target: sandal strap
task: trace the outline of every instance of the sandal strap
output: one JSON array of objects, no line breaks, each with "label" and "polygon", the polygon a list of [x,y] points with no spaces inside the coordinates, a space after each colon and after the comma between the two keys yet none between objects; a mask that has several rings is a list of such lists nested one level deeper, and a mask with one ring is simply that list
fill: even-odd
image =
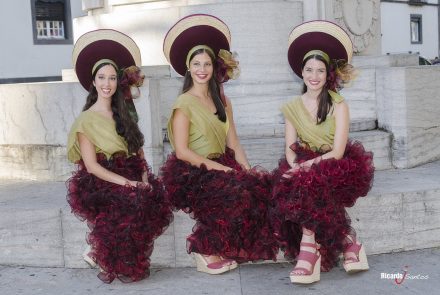
[{"label": "sandal strap", "polygon": [[308,262],[313,265],[314,265],[319,257],[319,252],[317,251],[314,253],[307,251],[300,251],[300,252],[297,258],[297,262],[299,260],[303,260]]},{"label": "sandal strap", "polygon": [[313,267],[311,272],[310,270],[309,270],[305,268],[301,267],[295,267],[291,272],[291,274],[294,274],[294,272],[299,271],[303,271],[303,274],[296,274],[299,275],[311,275],[313,271]]},{"label": "sandal strap", "polygon": [[354,262],[359,262],[359,259],[353,257],[349,257],[344,259],[344,263],[351,262],[349,263]]},{"label": "sandal strap", "polygon": [[319,249],[318,245],[315,243],[302,242],[301,241],[300,246],[311,247],[317,249]]},{"label": "sandal strap", "polygon": [[352,243],[346,248],[345,253],[352,253],[357,257],[350,257],[344,258],[344,263],[348,263],[359,262],[359,253],[362,247],[362,244],[357,244],[357,242],[355,238],[351,237],[352,239],[351,238]]},{"label": "sandal strap", "polygon": [[353,243],[346,248],[345,252],[352,252],[356,254],[357,255],[358,255],[360,250],[362,246],[362,244],[357,244],[355,240]]}]

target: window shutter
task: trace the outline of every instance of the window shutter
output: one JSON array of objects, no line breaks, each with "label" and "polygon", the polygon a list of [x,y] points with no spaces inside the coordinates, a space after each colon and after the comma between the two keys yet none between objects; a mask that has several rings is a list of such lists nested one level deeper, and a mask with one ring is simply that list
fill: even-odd
[{"label": "window shutter", "polygon": [[54,0],[56,1],[46,0],[39,0],[35,2],[36,20],[45,20],[60,21],[64,21],[64,1]]}]

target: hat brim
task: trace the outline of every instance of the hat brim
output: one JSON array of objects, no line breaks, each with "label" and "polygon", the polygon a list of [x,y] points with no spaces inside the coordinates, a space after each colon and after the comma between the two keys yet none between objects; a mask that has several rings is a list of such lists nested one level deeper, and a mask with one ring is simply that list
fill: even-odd
[{"label": "hat brim", "polygon": [[312,50],[319,50],[323,51],[329,56],[331,60],[336,60],[343,59],[350,63],[353,52],[353,46],[350,38],[346,32],[339,26],[329,21],[309,21],[311,22],[306,22],[294,28],[290,34],[289,38],[288,57],[289,64],[297,76],[302,77],[302,64],[305,54]]},{"label": "hat brim", "polygon": [[110,59],[117,65],[119,69],[125,68],[133,65],[140,66],[141,64],[141,58],[140,51],[134,40],[122,33],[115,30],[105,29],[97,30],[86,33],[79,38],[75,44],[72,55],[75,72],[81,85],[88,91],[92,84],[92,69],[96,62],[102,59]]},{"label": "hat brim", "polygon": [[205,45],[211,48],[217,56],[220,49],[230,50],[230,32],[227,26],[219,19],[213,16],[204,14],[194,14],[186,17],[178,21],[168,32],[164,40],[163,50],[166,58],[176,72],[183,76],[184,76],[187,69],[186,64],[187,53],[194,47],[198,45]]}]

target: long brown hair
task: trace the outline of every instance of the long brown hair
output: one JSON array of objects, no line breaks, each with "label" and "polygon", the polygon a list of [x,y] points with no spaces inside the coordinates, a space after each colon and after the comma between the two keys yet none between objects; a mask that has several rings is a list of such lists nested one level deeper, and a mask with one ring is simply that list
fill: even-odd
[{"label": "long brown hair", "polygon": [[[204,52],[208,54],[211,60],[213,67],[213,73],[211,78],[208,83],[208,90],[210,94],[216,108],[216,114],[219,120],[226,123],[226,114],[225,107],[222,101],[220,93],[220,84],[217,80],[216,75],[217,66],[215,58],[210,51],[209,51],[202,48],[195,51],[190,57],[190,62],[195,56]],[[188,70],[186,72],[182,89],[182,93],[189,91],[193,87],[194,83],[192,79],[191,74]]]},{"label": "long brown hair", "polygon": [[[328,92],[328,87],[326,82],[318,96],[318,106],[316,118],[317,118],[317,125],[325,121],[328,114],[333,104],[330,96]],[[314,59],[321,61],[325,64],[326,70],[326,77],[330,76],[329,75],[329,66],[324,58],[321,55],[316,54],[308,56],[303,62],[301,70],[303,70],[307,61],[313,58]],[[307,90],[307,87],[305,83],[303,83],[303,87],[302,91],[303,95]]]},{"label": "long brown hair", "polygon": [[[118,74],[118,80],[116,92],[113,95],[111,101],[111,107],[113,114],[113,118],[116,124],[116,130],[118,134],[124,138],[127,143],[129,153],[137,153],[144,143],[144,137],[137,124],[132,118],[129,113],[126,104],[124,97],[119,84],[120,79],[120,75]],[[86,102],[83,108],[83,111],[88,110],[97,100],[98,95],[95,86],[92,84],[89,90]],[[95,76],[99,69],[106,65],[110,65],[115,68],[117,74],[118,70],[110,63],[101,63],[96,69],[92,75],[93,81],[95,80]]]}]

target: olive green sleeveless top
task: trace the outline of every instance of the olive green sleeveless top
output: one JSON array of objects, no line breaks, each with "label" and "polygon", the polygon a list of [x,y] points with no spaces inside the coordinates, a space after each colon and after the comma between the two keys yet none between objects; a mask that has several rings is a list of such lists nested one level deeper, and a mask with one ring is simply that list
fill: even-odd
[{"label": "olive green sleeveless top", "polygon": [[196,153],[204,157],[216,157],[225,152],[226,146],[226,138],[229,127],[229,121],[221,122],[215,114],[210,111],[203,105],[199,102],[198,98],[186,93],[179,96],[173,106],[171,115],[167,126],[168,136],[173,149],[175,149],[174,140],[174,134],[172,128],[172,124],[175,110],[180,109],[190,121],[188,147]]},{"label": "olive green sleeveless top", "polygon": [[117,134],[115,126],[116,124],[113,119],[108,118],[96,112],[88,110],[81,113],[72,126],[68,136],[67,153],[68,160],[75,163],[81,159],[81,155],[77,133],[83,133],[94,145],[96,149],[96,153],[103,153],[108,159],[117,152],[122,152],[128,155],[128,149],[127,144],[124,138]]},{"label": "olive green sleeveless top", "polygon": [[[305,107],[300,97],[295,97],[294,99],[282,106],[281,110],[285,117],[295,128],[301,143],[307,144],[313,151],[317,151],[326,152],[332,149],[334,140],[335,130],[335,118],[331,111],[327,116],[325,121],[320,124],[316,124],[316,119],[314,119]],[[344,99],[339,95],[332,98],[333,103],[341,103]]]}]

